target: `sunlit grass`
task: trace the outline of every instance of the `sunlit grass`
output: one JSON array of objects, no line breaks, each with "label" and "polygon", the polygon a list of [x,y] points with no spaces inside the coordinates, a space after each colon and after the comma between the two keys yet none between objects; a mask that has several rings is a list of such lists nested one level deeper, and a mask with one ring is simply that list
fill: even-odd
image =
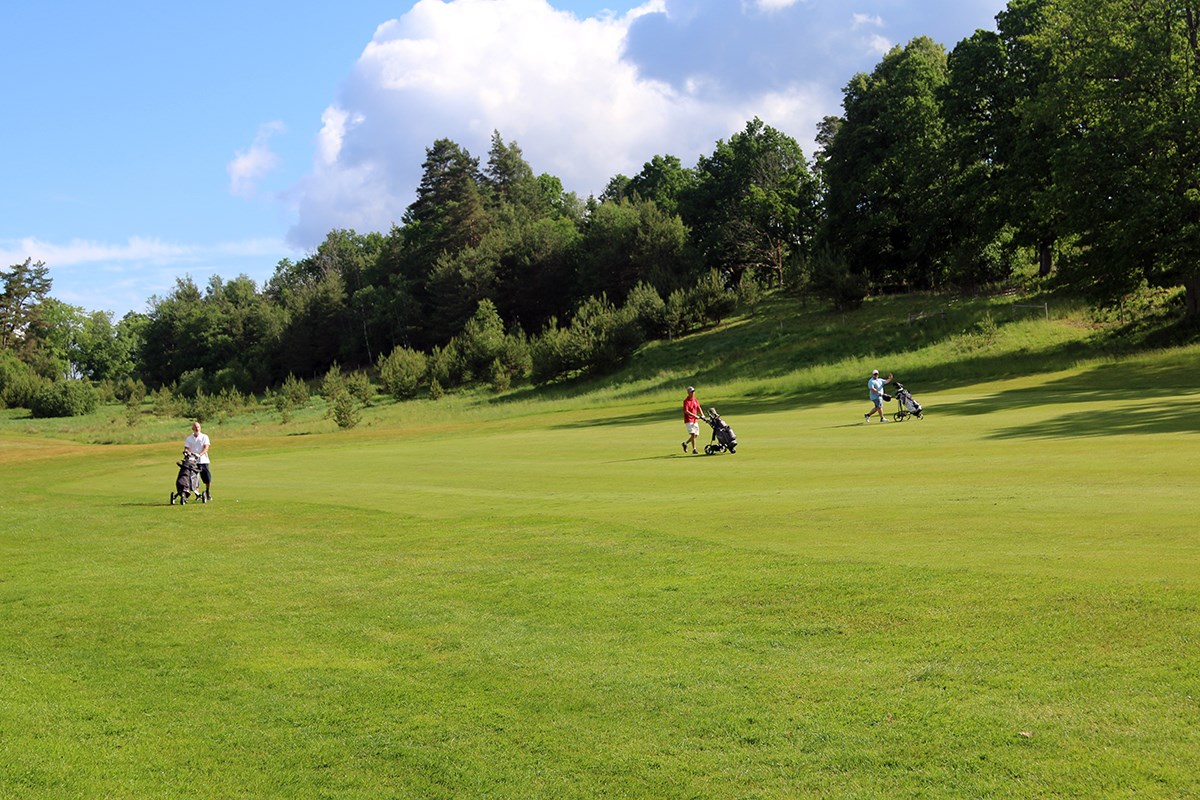
[{"label": "sunlit grass", "polygon": [[[214,503],[167,506],[185,421],[147,419],[134,429],[110,425],[118,406],[77,421],[29,420],[13,409],[0,415],[0,797],[1185,797],[1200,794],[1200,669],[1192,655],[1200,630],[1200,537],[1193,522],[1200,476],[1196,345],[1128,355],[1110,331],[1077,319],[1013,320],[979,328],[994,301],[976,300],[923,345],[908,347],[907,316],[924,298],[880,302],[847,317],[775,303],[708,333],[649,347],[619,376],[537,391],[463,393],[440,403],[376,401],[355,430],[338,431],[317,400],[285,425],[272,410],[213,423]],[[696,458],[679,453],[681,385],[693,381],[735,426],[738,454]],[[863,426],[866,371],[894,370],[928,407],[926,420]],[[878,337],[856,342],[852,332],[871,325]]]}]

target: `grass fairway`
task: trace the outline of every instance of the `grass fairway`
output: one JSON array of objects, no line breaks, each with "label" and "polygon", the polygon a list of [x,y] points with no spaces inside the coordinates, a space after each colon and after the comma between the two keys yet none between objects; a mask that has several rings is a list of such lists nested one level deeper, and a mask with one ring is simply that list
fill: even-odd
[{"label": "grass fairway", "polygon": [[185,423],[157,442],[100,446],[69,442],[8,412],[0,442],[0,797],[659,798],[1200,797],[1200,536],[1196,513],[1200,490],[1200,349],[1194,346],[1013,377],[966,378],[976,354],[939,372],[912,355],[913,391],[929,410],[925,420],[863,426],[865,370],[854,356],[815,375],[782,368],[769,385],[748,377],[698,382],[703,403],[717,406],[739,435],[737,455],[685,456],[679,450],[683,377],[659,373],[577,399],[524,396],[439,410],[427,402],[383,407],[351,433],[317,420],[283,429],[213,425],[214,503],[167,506]]}]

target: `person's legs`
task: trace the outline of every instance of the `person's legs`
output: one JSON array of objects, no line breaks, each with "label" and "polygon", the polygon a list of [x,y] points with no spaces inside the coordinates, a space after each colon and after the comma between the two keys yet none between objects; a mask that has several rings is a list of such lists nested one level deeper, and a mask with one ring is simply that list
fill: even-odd
[{"label": "person's legs", "polygon": [[205,490],[205,496],[207,499],[211,499],[210,487],[211,483],[211,473],[209,464],[200,464],[200,476],[201,480],[204,484]]}]

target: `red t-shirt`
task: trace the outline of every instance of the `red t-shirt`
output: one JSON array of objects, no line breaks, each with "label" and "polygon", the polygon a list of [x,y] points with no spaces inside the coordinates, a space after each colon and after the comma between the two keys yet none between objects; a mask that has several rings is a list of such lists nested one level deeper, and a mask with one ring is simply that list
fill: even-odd
[{"label": "red t-shirt", "polygon": [[683,403],[684,419],[685,423],[691,423],[696,421],[702,414],[701,407],[697,399],[693,397],[688,397]]}]

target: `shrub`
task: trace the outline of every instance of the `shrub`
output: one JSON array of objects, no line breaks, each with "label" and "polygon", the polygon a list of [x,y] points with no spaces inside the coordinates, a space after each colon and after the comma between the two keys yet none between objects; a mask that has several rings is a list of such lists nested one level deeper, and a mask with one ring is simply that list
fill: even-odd
[{"label": "shrub", "polygon": [[4,406],[29,408],[33,398],[39,391],[49,385],[49,381],[36,374],[33,369],[10,353],[2,353],[0,357],[0,407]]},{"label": "shrub", "polygon": [[531,379],[538,384],[548,383],[566,375],[582,366],[573,353],[574,343],[570,330],[559,327],[557,319],[552,317],[541,335],[534,340],[531,346]]},{"label": "shrub", "polygon": [[645,282],[639,282],[630,292],[626,299],[625,308],[629,310],[647,338],[661,338],[669,333],[666,314],[666,303],[656,289],[651,285]]},{"label": "shrub", "polygon": [[117,398],[126,403],[135,402],[140,405],[147,395],[147,388],[141,380],[136,380],[130,377],[125,377],[117,383],[114,390]]},{"label": "shrub", "polygon": [[503,322],[494,304],[486,299],[479,302],[476,312],[466,323],[461,333],[457,338],[464,379],[468,380],[480,380],[489,379],[493,363],[503,351],[505,336]]},{"label": "shrub", "polygon": [[356,370],[345,377],[345,386],[350,395],[362,405],[365,406],[369,405],[374,395],[374,389],[368,375],[364,372],[360,370]]},{"label": "shrub", "polygon": [[737,304],[742,307],[748,307],[753,306],[760,302],[765,292],[764,283],[754,274],[748,271],[743,273],[735,289]]},{"label": "shrub", "polygon": [[177,396],[170,387],[164,386],[151,392],[149,396],[152,414],[161,417],[177,417],[184,416],[187,408],[186,402]]},{"label": "shrub", "polygon": [[506,335],[504,341],[499,360],[508,377],[510,383],[517,379],[523,379],[529,375],[532,365],[532,359],[530,345],[524,333],[518,328],[515,332]]},{"label": "shrub", "polygon": [[332,399],[327,395],[331,402],[330,412],[339,428],[346,429],[355,427],[361,419],[360,405],[352,395],[344,388],[334,392]]},{"label": "shrub", "polygon": [[328,401],[337,395],[342,392],[348,392],[347,386],[339,364],[335,362],[330,367],[323,378],[321,384],[321,394]]},{"label": "shrub", "polygon": [[29,406],[32,416],[41,418],[79,416],[87,414],[95,410],[99,403],[98,393],[89,383],[77,380],[66,380],[53,383],[38,390],[34,395]]},{"label": "shrub", "polygon": [[184,398],[194,398],[206,388],[207,384],[207,377],[203,368],[199,368],[186,371],[180,375],[175,393]]},{"label": "shrub", "polygon": [[459,352],[459,343],[456,336],[446,346],[435,346],[428,357],[427,365],[429,378],[438,381],[442,387],[452,387],[461,383],[462,370]]},{"label": "shrub", "polygon": [[726,289],[717,270],[711,271],[686,292],[686,299],[698,318],[717,325],[737,308],[737,297]]},{"label": "shrub", "polygon": [[380,357],[377,364],[384,390],[397,399],[404,399],[414,397],[427,373],[427,358],[423,353],[403,346],[397,346],[389,355]]},{"label": "shrub", "polygon": [[813,267],[813,286],[818,295],[830,301],[836,310],[845,311],[861,308],[868,290],[868,282],[865,276],[851,272],[849,265],[826,248],[820,251],[814,256]]},{"label": "shrub", "polygon": [[139,425],[141,421],[141,401],[135,401],[131,399],[125,403],[125,420],[128,427],[135,427]]},{"label": "shrub", "polygon": [[696,317],[688,303],[686,292],[681,289],[676,289],[666,299],[664,305],[664,322],[669,337],[673,338],[684,334],[692,328],[695,323]]},{"label": "shrub", "polygon": [[215,419],[221,410],[218,396],[205,393],[203,390],[199,390],[187,403],[187,416],[203,422]]},{"label": "shrub", "polygon": [[305,405],[310,401],[310,394],[308,388],[305,383],[297,379],[293,374],[289,373],[282,385],[279,393],[284,396],[291,407],[297,407]]}]

